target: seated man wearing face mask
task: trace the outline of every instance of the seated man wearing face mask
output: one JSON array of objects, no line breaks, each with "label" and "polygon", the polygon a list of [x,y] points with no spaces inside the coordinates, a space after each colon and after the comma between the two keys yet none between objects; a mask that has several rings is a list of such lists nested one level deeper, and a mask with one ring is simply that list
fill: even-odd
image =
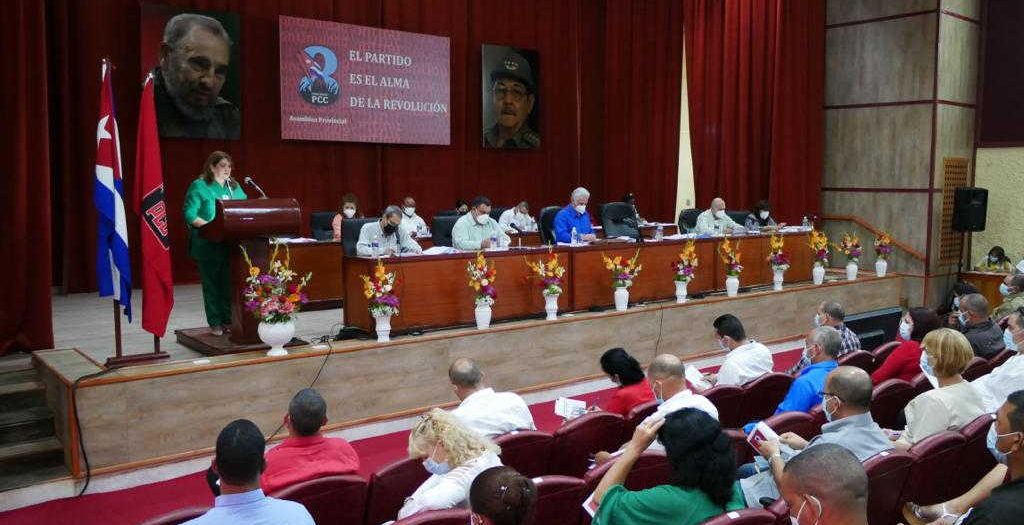
[{"label": "seated man wearing face mask", "polygon": [[999,291],[1004,298],[1003,302],[992,311],[992,318],[997,322],[1024,305],[1024,274],[1010,274],[1005,277],[1003,282],[1000,286]]},{"label": "seated man wearing face mask", "polygon": [[414,198],[410,196],[406,196],[403,201],[402,215],[401,220],[401,227],[411,236],[416,237],[425,236],[429,231],[426,223],[423,218],[416,214],[416,203]]},{"label": "seated man wearing face mask", "polygon": [[735,222],[726,213],[726,202],[721,198],[717,197],[712,200],[710,209],[706,210],[697,216],[695,231],[698,234],[715,235],[720,235],[731,233],[735,230],[742,230],[743,226]]},{"label": "seated man wearing face mask", "polygon": [[459,218],[454,225],[452,232],[453,247],[460,250],[472,251],[503,246],[509,246],[511,240],[494,219],[490,218],[491,202],[487,197],[477,196],[469,204],[469,212]]},{"label": "seated man wearing face mask", "polygon": [[963,296],[959,301],[958,328],[966,337],[970,343],[975,356],[989,359],[1004,349],[1004,332],[988,315],[988,303],[983,295],[976,293]]},{"label": "seated man wearing face mask", "polygon": [[529,204],[525,201],[521,201],[516,206],[505,211],[500,216],[498,221],[500,226],[508,232],[512,232],[516,231],[523,232],[537,231],[537,224],[533,217],[529,216]]},{"label": "seated man wearing face mask", "polygon": [[830,443],[841,446],[851,452],[862,462],[880,453],[895,448],[884,432],[873,420],[870,411],[872,392],[872,383],[867,373],[860,368],[845,366],[834,369],[828,374],[823,391],[822,407],[828,420],[822,427],[821,434],[808,441],[791,432],[781,434],[778,441],[763,441],[759,451],[766,463],[762,463],[762,468],[771,467],[740,481],[748,507],[760,507],[762,498],[778,499],[779,495],[777,485],[786,463],[802,451],[821,444]]},{"label": "seated man wearing face mask", "polygon": [[557,213],[553,222],[553,228],[555,241],[561,243],[570,243],[572,239],[572,231],[574,227],[579,237],[579,241],[590,242],[596,239],[591,222],[591,216],[586,210],[590,195],[589,191],[581,186],[571,192],[571,202]]},{"label": "seated man wearing face mask", "polygon": [[[398,206],[390,205],[384,211],[380,221],[368,223],[362,226],[356,248],[358,257],[372,257],[376,255],[389,256],[406,253],[422,253],[421,247],[408,234],[401,230],[400,225],[402,211]],[[375,254],[373,248],[375,238],[379,244],[379,253]]]}]

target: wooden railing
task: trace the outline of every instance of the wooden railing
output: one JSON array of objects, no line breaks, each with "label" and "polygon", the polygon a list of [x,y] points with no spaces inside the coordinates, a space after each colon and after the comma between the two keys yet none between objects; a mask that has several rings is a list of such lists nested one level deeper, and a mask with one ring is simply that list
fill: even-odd
[{"label": "wooden railing", "polygon": [[[884,231],[858,216],[840,215],[836,216],[823,216],[820,220],[837,222],[842,221],[846,221],[854,223],[878,236]],[[894,247],[898,248],[912,257],[923,262],[926,260],[926,256],[907,244],[897,239],[893,238],[892,243]]]}]

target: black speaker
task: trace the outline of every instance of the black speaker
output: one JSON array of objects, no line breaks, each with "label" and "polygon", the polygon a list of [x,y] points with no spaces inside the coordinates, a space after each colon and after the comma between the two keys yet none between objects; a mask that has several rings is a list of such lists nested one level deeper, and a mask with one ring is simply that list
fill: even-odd
[{"label": "black speaker", "polygon": [[956,188],[954,202],[954,208],[952,220],[952,227],[954,231],[967,232],[984,231],[986,222],[988,189],[972,187]]}]

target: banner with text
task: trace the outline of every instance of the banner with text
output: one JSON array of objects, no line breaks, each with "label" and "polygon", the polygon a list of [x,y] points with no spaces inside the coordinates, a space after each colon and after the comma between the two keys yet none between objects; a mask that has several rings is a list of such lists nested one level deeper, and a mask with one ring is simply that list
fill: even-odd
[{"label": "banner with text", "polygon": [[323,21],[280,16],[280,46],[281,137],[285,139],[450,145],[450,38]]}]

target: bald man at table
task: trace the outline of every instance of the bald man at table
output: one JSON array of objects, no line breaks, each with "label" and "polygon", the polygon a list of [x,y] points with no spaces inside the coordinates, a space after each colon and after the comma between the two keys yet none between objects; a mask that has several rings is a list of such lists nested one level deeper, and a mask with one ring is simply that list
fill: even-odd
[{"label": "bald man at table", "polygon": [[726,212],[726,203],[722,198],[717,197],[712,200],[710,209],[704,211],[698,215],[695,228],[696,234],[715,235],[721,235],[731,233],[743,229],[743,227],[734,221]]}]

